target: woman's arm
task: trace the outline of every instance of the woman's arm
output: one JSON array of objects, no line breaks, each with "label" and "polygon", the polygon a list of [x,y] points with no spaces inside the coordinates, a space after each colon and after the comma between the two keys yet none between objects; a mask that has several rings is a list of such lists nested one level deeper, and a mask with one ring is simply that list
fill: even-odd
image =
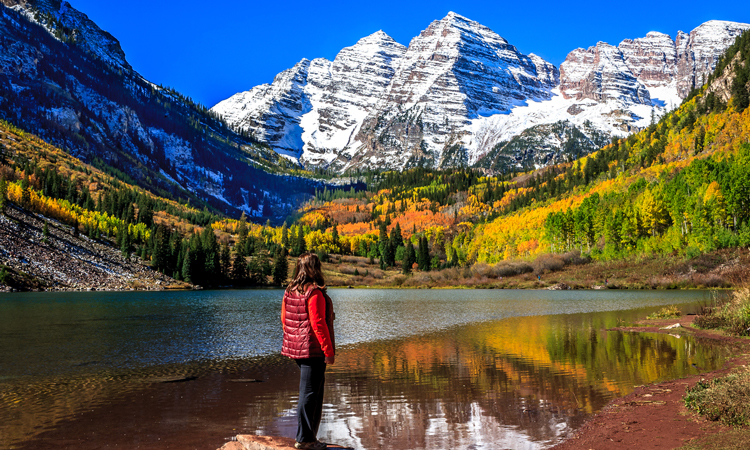
[{"label": "woman's arm", "polygon": [[326,321],[326,301],[321,291],[317,289],[313,291],[308,301],[309,318],[314,332],[320,344],[327,361],[330,357],[331,365],[334,357],[334,349],[329,330]]}]

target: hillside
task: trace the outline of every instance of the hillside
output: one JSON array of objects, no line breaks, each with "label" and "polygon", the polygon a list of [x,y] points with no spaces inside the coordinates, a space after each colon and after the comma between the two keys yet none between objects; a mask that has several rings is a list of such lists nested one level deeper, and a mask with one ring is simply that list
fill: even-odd
[{"label": "hillside", "polygon": [[0,120],[0,277],[0,288],[21,290],[122,289],[157,289],[167,286],[175,288],[278,285],[288,278],[289,266],[285,252],[273,240],[284,228],[247,222],[244,214],[237,220],[156,195],[137,186],[120,181],[115,177],[82,161],[30,134]]},{"label": "hillside", "polygon": [[128,62],[116,38],[103,30],[83,13],[61,0],[1,0],[0,10],[0,118],[40,137],[83,161],[117,176],[120,180],[143,187],[159,195],[208,206],[212,211],[237,217],[243,213],[260,221],[281,219],[308,198],[322,182],[309,179],[313,174],[281,156],[246,133],[233,129],[205,107],[173,89],[152,83],[140,75]]},{"label": "hillside", "polygon": [[[416,247],[427,246],[428,261],[417,264],[424,271],[445,267],[495,263],[508,260],[533,260],[545,254],[575,252],[598,262],[667,256],[688,260],[720,250],[750,246],[750,208],[747,182],[750,178],[750,112],[748,105],[750,58],[750,33],[744,34],[730,47],[703,88],[693,91],[682,105],[643,131],[614,141],[588,156],[531,173],[485,176],[474,170],[445,171],[422,169],[386,173],[372,178],[369,192],[350,195],[343,192],[323,192],[303,210],[298,224],[302,227],[308,249],[384,259],[389,267],[404,259],[409,243]],[[291,235],[300,231],[293,225]]]},{"label": "hillside", "polygon": [[[8,217],[24,210],[53,219],[90,238],[112,244],[126,258],[138,257],[153,269],[174,279],[205,286],[245,286],[278,285],[288,278],[291,257],[314,250],[330,263],[329,280],[334,285],[446,285],[531,287],[546,274],[564,269],[605,274],[621,271],[619,286],[730,286],[748,254],[732,250],[750,246],[750,207],[747,181],[750,177],[750,33],[745,33],[729,48],[702,88],[691,91],[680,107],[627,139],[615,139],[589,155],[533,171],[492,175],[480,169],[441,169],[417,168],[401,172],[365,172],[360,175],[368,190],[324,187],[281,226],[255,224],[187,206],[188,202],[175,202],[124,182],[5,122],[0,127],[0,181],[3,201],[11,202]],[[663,268],[628,282],[625,273],[637,265]],[[578,145],[589,145],[571,128],[559,123],[557,133]],[[581,275],[582,288],[603,277]],[[520,276],[500,284],[501,278]]]}]

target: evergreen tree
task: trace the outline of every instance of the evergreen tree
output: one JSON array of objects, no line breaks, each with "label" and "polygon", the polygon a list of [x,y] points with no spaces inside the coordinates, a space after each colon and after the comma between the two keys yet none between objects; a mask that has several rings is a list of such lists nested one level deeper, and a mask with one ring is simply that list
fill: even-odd
[{"label": "evergreen tree", "polygon": [[332,232],[332,242],[335,253],[340,251],[339,246],[339,236],[338,229],[337,225],[334,225]]},{"label": "evergreen tree", "polygon": [[386,266],[391,267],[395,265],[395,249],[391,240],[386,241],[384,254],[383,257]]},{"label": "evergreen tree", "polygon": [[388,241],[387,228],[385,223],[381,221],[379,228],[378,252],[381,262],[385,254],[386,248],[386,244]]},{"label": "evergreen tree", "polygon": [[418,247],[417,256],[417,262],[420,270],[425,271],[430,271],[430,260],[428,244],[427,238],[423,236],[420,238]]},{"label": "evergreen tree", "polygon": [[127,224],[120,233],[121,236],[120,241],[120,248],[123,258],[129,258],[131,244],[130,243],[130,236],[127,230]]},{"label": "evergreen tree", "polygon": [[393,244],[394,248],[397,248],[404,245],[402,234],[402,232],[399,224],[397,223],[394,228],[391,232],[391,234],[390,238]]},{"label": "evergreen tree", "polygon": [[406,244],[404,256],[402,263],[402,271],[404,274],[408,274],[412,272],[412,266],[416,259],[415,253],[413,245],[409,239]]},{"label": "evergreen tree", "polygon": [[205,262],[204,267],[205,271],[203,275],[204,283],[214,285],[220,277],[221,273],[221,268],[219,254],[219,246],[213,229],[209,226],[205,227],[201,236],[201,241]]},{"label": "evergreen tree", "polygon": [[234,257],[232,262],[231,273],[231,277],[236,283],[241,284],[245,282],[247,277],[247,264],[245,260],[245,256],[244,251],[239,245],[236,245]]},{"label": "evergreen tree", "polygon": [[3,212],[7,202],[7,183],[5,179],[4,178],[0,178],[0,212]]},{"label": "evergreen tree", "polygon": [[221,246],[219,261],[220,263],[220,271],[222,280],[224,281],[228,280],[231,276],[231,259],[230,250],[228,244],[224,242]]},{"label": "evergreen tree", "polygon": [[184,255],[184,259],[183,264],[181,270],[181,275],[183,280],[189,283],[192,283],[191,272],[192,274],[192,255],[189,249],[188,252]]},{"label": "evergreen tree", "polygon": [[251,258],[247,265],[246,269],[249,273],[249,280],[250,284],[255,285],[260,285],[265,284],[266,278],[263,272],[263,268],[260,261],[260,257],[255,256]]},{"label": "evergreen tree", "polygon": [[298,229],[298,234],[296,239],[295,252],[295,256],[299,256],[307,251],[306,244],[304,237],[304,233],[303,226],[299,224]]},{"label": "evergreen tree", "polygon": [[263,257],[261,257],[261,266],[262,272],[264,276],[264,284],[267,280],[266,277],[271,276],[273,273],[273,267],[271,263],[267,258]]},{"label": "evergreen tree", "polygon": [[273,271],[273,285],[284,285],[288,276],[288,267],[287,254],[286,249],[282,248],[274,254]]}]

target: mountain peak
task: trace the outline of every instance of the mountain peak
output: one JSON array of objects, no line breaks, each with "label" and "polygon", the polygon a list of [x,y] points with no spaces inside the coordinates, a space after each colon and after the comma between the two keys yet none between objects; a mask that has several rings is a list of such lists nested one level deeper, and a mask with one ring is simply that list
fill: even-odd
[{"label": "mountain peak", "polygon": [[463,16],[452,11],[450,11],[444,18],[439,21],[444,22],[454,22],[458,21],[463,22],[473,22],[473,21],[464,16]]},{"label": "mountain peak", "polygon": [[366,45],[392,45],[397,42],[390,36],[382,30],[379,30],[375,32],[358,40],[355,46]]},{"label": "mountain peak", "polygon": [[646,34],[647,39],[648,38],[662,38],[667,37],[671,39],[671,37],[667,34],[661,32],[655,31],[651,31]]}]

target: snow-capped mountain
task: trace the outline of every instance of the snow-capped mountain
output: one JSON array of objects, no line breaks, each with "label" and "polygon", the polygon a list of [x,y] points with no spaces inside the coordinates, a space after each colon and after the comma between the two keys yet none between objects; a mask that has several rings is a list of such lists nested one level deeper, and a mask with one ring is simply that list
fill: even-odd
[{"label": "snow-capped mountain", "polygon": [[68,3],[57,0],[0,0],[0,116],[85,160],[108,170],[115,169],[155,192],[168,193],[178,198],[206,201],[219,210],[234,215],[244,211],[250,216],[277,217],[292,209],[298,196],[312,193],[318,183],[286,177],[282,183],[280,178],[256,167],[267,163],[263,146],[234,132],[203,107],[174,91],[154,85],[133,70],[117,40]]},{"label": "snow-capped mountain", "polygon": [[[212,108],[231,124],[250,131],[277,150],[308,165],[323,165],[341,170],[358,167],[402,169],[419,163],[439,167],[474,165],[503,169],[487,158],[493,155],[505,155],[508,166],[529,167],[561,160],[573,141],[575,149],[589,151],[598,147],[605,137],[626,135],[644,127],[676,105],[713,70],[719,56],[749,24],[709,20],[688,34],[680,31],[675,39],[655,31],[642,38],[625,40],[616,46],[601,42],[589,48],[572,50],[559,69],[533,54],[525,55],[490,29],[453,12],[432,23],[404,49],[381,31],[340,52],[333,63],[320,59],[309,62],[305,60],[277,76],[273,83],[236,95]],[[342,71],[335,76],[331,69],[340,61],[371,61],[381,70],[358,64],[340,65]],[[513,139],[532,127],[533,139]],[[346,79],[357,79],[361,84],[349,83],[346,90],[340,87]],[[502,148],[512,142],[514,157]],[[551,133],[548,140],[541,137],[545,129]],[[529,149],[520,150],[522,142],[528,142]],[[374,41],[370,46],[362,46],[363,41]]]},{"label": "snow-capped mountain", "polygon": [[320,57],[312,61],[304,59],[292,68],[277,75],[272,83],[258,86],[247,92],[237,94],[213,107],[213,111],[221,115],[231,124],[252,132],[282,154],[302,159],[306,163],[316,165],[327,165],[337,158],[339,152],[349,146],[353,137],[357,134],[367,112],[373,109],[390,82],[396,70],[396,65],[407,49],[382,31],[360,39],[354,46],[343,48],[332,62]]},{"label": "snow-capped mountain", "polygon": [[471,119],[510,111],[515,105],[528,100],[545,100],[551,97],[550,90],[558,83],[559,73],[553,65],[533,55],[524,55],[504,39],[485,26],[454,13],[449,13],[445,18],[434,22],[410,43],[388,88],[375,110],[370,111],[352,147],[352,159],[343,166],[402,167],[424,163],[441,167],[464,165],[467,158],[460,145],[456,147]]}]

